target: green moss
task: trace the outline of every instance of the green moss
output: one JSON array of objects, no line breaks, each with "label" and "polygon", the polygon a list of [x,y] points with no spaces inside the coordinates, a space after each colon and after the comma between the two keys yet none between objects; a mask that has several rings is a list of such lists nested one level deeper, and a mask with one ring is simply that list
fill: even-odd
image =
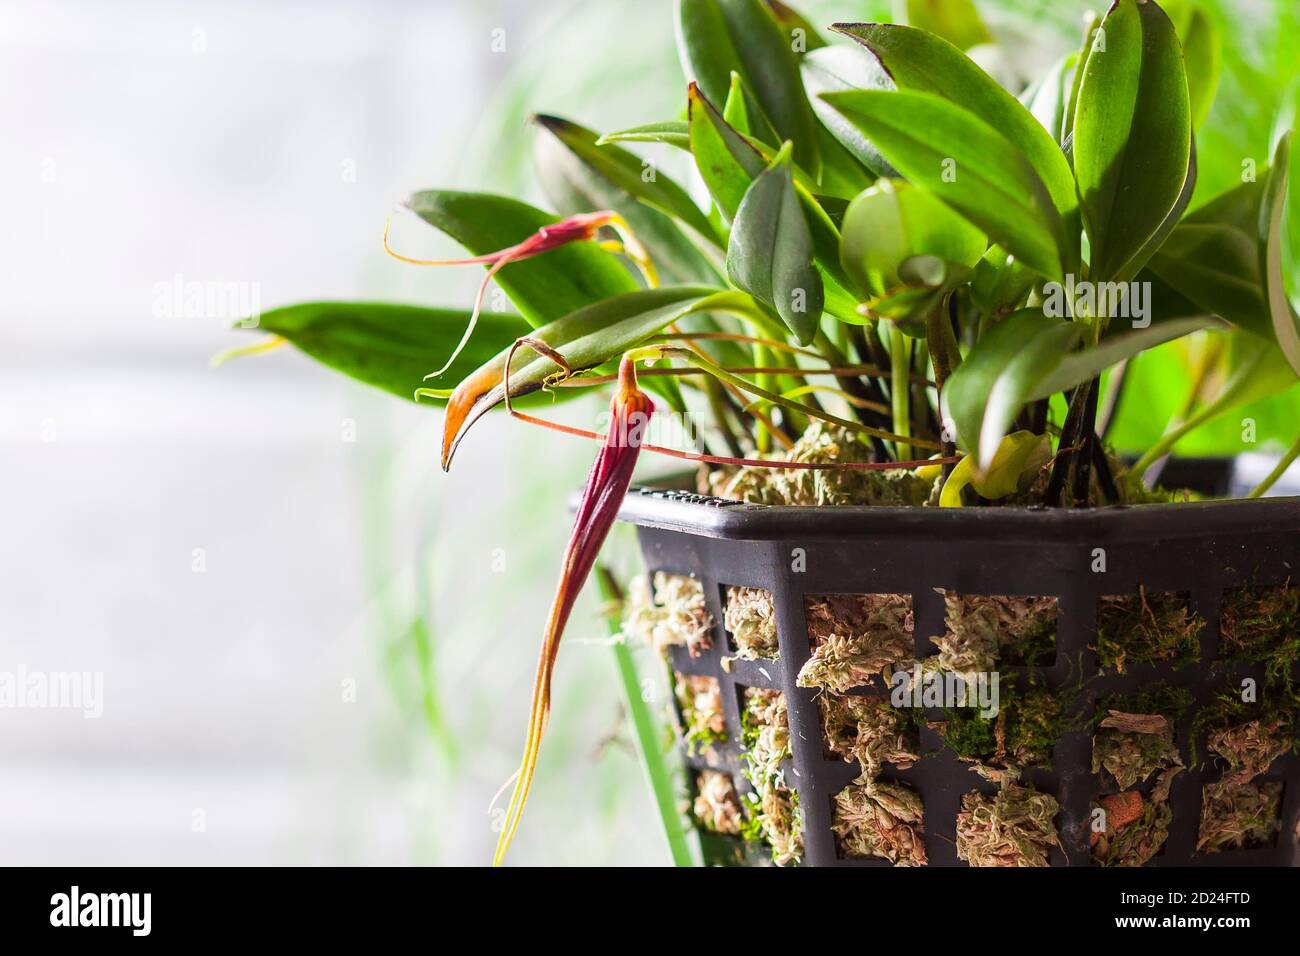
[{"label": "green moss", "polygon": [[1162,682],[1135,693],[1109,696],[1100,702],[1093,717],[1092,773],[1100,773],[1105,770],[1121,790],[1126,790],[1160,772],[1184,766],[1175,739],[1176,723],[1193,701],[1187,689],[1171,686]]},{"label": "green moss", "polygon": [[1300,752],[1300,733],[1297,729],[1297,715],[1300,711],[1300,696],[1293,690],[1264,688],[1260,700],[1244,701],[1237,690],[1225,689],[1199,712],[1193,722],[1194,745],[1203,735],[1208,752],[1205,760],[1217,757],[1225,762],[1229,768],[1224,780],[1233,783],[1245,782],[1265,772],[1277,758],[1289,752]]},{"label": "green moss", "polygon": [[938,665],[941,669],[961,674],[994,671],[999,663],[1041,666],[1051,662],[1055,654],[1055,639],[1058,607],[1056,598],[996,595],[964,595],[942,590],[946,608],[945,633],[933,641],[939,649]]},{"label": "green moss", "polygon": [[1142,589],[1138,595],[1104,596],[1099,603],[1097,618],[1097,650],[1102,668],[1123,673],[1128,665],[1172,662],[1176,668],[1199,660],[1199,633],[1205,622],[1200,616],[1192,612],[1186,595],[1170,593],[1149,593]]},{"label": "green moss", "polygon": [[994,717],[983,717],[973,708],[961,708],[948,711],[945,720],[935,728],[958,757],[989,767],[1016,770],[1032,766],[1050,766],[1054,746],[1071,725],[1063,702],[1070,696],[1068,691],[1052,691],[1040,688],[1021,690],[1010,680],[1001,686],[999,713]]},{"label": "green moss", "polygon": [[1220,654],[1227,659],[1263,663],[1268,682],[1292,687],[1296,662],[1300,659],[1300,590],[1287,583],[1279,586],[1241,588],[1225,591],[1222,598],[1220,617]]},{"label": "green moss", "polygon": [[750,815],[741,833],[746,839],[760,841],[771,847],[771,859],[778,865],[797,863],[802,860],[802,815],[799,809],[798,792],[786,786],[782,766],[791,756],[788,716],[785,695],[779,691],[751,687],[745,689],[741,717],[741,739],[746,767],[745,773],[754,791],[746,796]]}]

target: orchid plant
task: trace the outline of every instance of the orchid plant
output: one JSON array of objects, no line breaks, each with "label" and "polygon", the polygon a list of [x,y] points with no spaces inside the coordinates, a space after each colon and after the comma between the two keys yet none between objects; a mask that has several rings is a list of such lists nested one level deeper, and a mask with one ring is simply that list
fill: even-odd
[{"label": "orchid plant", "polygon": [[[1300,373],[1300,301],[1292,272],[1300,217],[1289,213],[1290,128],[1283,120],[1268,168],[1244,168],[1239,186],[1196,206],[1197,132],[1214,99],[1221,55],[1212,18],[1188,0],[1120,0],[1088,22],[1081,46],[1030,85],[1005,87],[980,66],[992,36],[968,0],[905,3],[907,24],[836,23],[823,33],[778,0],[677,0],[677,32],[686,81],[680,116],[602,134],[555,116],[537,115],[536,173],[558,216],[509,197],[439,190],[415,193],[405,208],[462,245],[486,274],[471,311],[341,301],[293,306],[264,314],[259,327],[333,368],[404,398],[444,403],[443,468],[477,419],[500,405],[518,419],[603,442],[580,503],[539,662],[526,746],[497,855],[508,847],[533,778],[561,633],[643,451],[734,469],[900,472],[933,485],[930,506],[1074,506],[1154,500],[1142,478],[1187,433],[1236,406],[1291,388]],[[1126,469],[1105,438],[1139,354],[1189,335],[1189,399],[1162,439]],[[523,408],[609,385],[615,389],[604,434],[545,421]],[[654,406],[637,375],[666,411],[703,418],[702,448],[650,445],[645,429]],[[832,428],[861,452],[812,462],[789,454],[806,430]],[[676,182],[634,149],[675,149],[690,157],[691,182]],[[517,312],[483,311],[488,283],[495,282]],[[395,251],[385,231],[385,248],[407,263],[444,265]],[[1298,443],[1258,493],[1300,452]]]}]

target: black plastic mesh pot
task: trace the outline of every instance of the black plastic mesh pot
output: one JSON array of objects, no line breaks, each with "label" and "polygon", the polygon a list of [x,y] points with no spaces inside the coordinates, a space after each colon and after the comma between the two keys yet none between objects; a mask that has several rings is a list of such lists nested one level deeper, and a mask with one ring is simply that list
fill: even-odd
[{"label": "black plastic mesh pot", "polygon": [[[685,493],[632,489],[620,517],[637,525],[647,569],[691,576],[701,582],[714,626],[712,647],[694,659],[682,648],[671,648],[671,664],[680,674],[709,676],[720,682],[729,742],[706,756],[687,757],[689,767],[720,769],[745,788],[740,740],[740,698],[746,686],[781,690],[788,704],[793,755],[784,780],[800,794],[805,866],[890,865],[877,858],[844,858],[832,829],[832,797],[858,776],[857,765],[825,754],[817,690],[796,686],[796,676],[811,654],[804,609],[805,595],[874,593],[912,596],[917,657],[934,654],[931,638],[943,633],[945,609],[939,588],[966,594],[1055,596],[1058,600],[1055,659],[1042,668],[1001,667],[1001,673],[1032,673],[1050,689],[1071,685],[1081,714],[1086,718],[1107,695],[1136,692],[1160,680],[1189,691],[1198,706],[1249,676],[1264,685],[1262,666],[1219,660],[1219,606],[1224,589],[1284,584],[1295,579],[1300,562],[1300,498],[1071,511],[992,509],[776,508],[741,504]],[[1104,595],[1136,594],[1140,590],[1189,594],[1191,608],[1204,618],[1198,663],[1176,668],[1168,664],[1135,665],[1079,683],[1098,672],[1095,631],[1097,601]],[[1207,854],[1196,853],[1203,787],[1223,775],[1210,761],[1191,767],[1191,717],[1176,722],[1176,742],[1189,768],[1175,778],[1168,801],[1173,814],[1165,847],[1150,865],[1296,865],[1300,803],[1300,762],[1292,753],[1275,761],[1261,780],[1282,782],[1280,828],[1272,845]],[[997,792],[925,726],[920,729],[922,759],[906,771],[886,766],[882,779],[906,782],[924,802],[924,837],[929,865],[961,865],[953,839],[962,796],[973,790]],[[1054,821],[1065,850],[1052,849],[1051,865],[1091,865],[1089,822],[1093,802],[1108,789],[1091,770],[1091,731],[1073,730],[1059,738],[1048,769],[1030,768],[1022,781],[1055,797],[1062,808]],[[776,660],[733,660],[723,624],[727,586],[761,587],[773,595],[780,651]],[[1092,572],[1097,548],[1105,549],[1106,572]],[[800,548],[805,571],[791,570]]]}]

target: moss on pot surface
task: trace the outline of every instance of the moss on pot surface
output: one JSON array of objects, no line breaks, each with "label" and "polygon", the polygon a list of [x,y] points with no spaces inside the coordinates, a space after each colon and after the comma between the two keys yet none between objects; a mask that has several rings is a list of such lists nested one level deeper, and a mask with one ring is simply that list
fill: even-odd
[{"label": "moss on pot surface", "polygon": [[1283,784],[1277,781],[1252,781],[1243,783],[1220,782],[1204,786],[1197,850],[1211,854],[1231,850],[1271,845],[1278,835]]},{"label": "moss on pot surface", "polygon": [[1289,582],[1277,586],[1238,588],[1225,591],[1222,596],[1220,616],[1220,655],[1226,658],[1264,663],[1268,680],[1292,686],[1294,665],[1300,658],[1300,591]]},{"label": "moss on pot surface", "polygon": [[961,674],[993,671],[999,663],[1008,664],[1045,665],[1054,657],[1058,608],[1056,598],[995,595],[962,595],[950,590],[936,589],[943,594],[946,612],[945,633],[933,640],[939,651],[937,664],[941,669]]},{"label": "moss on pot surface", "polygon": [[863,776],[874,778],[879,774],[883,764],[888,763],[899,769],[909,769],[920,757],[917,718],[913,711],[893,707],[889,700],[827,693],[818,698],[826,752],[847,761],[857,761]]},{"label": "moss on pot surface", "polygon": [[696,795],[692,808],[696,819],[707,831],[727,835],[740,835],[743,821],[741,805],[733,780],[728,774],[707,768],[696,776]]}]

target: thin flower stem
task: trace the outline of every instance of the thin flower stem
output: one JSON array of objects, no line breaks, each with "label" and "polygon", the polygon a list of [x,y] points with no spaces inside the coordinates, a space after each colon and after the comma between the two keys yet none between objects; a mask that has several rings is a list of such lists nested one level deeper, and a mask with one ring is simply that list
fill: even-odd
[{"label": "thin flower stem", "polygon": [[[718,456],[679,450],[646,443],[639,447],[644,451],[693,462],[726,465],[736,467],[768,468],[785,470],[866,471],[904,469],[914,469],[927,466],[955,463],[958,457],[924,459],[911,461],[859,462],[838,462],[814,463]],[[568,435],[602,442],[606,441],[606,435],[593,431],[549,421],[527,414],[512,407],[507,410],[511,416],[523,422]]]},{"label": "thin flower stem", "polygon": [[1258,498],[1263,496],[1282,476],[1300,455],[1300,435],[1285,455],[1279,461],[1273,470],[1254,488],[1248,493],[1247,498]]}]

